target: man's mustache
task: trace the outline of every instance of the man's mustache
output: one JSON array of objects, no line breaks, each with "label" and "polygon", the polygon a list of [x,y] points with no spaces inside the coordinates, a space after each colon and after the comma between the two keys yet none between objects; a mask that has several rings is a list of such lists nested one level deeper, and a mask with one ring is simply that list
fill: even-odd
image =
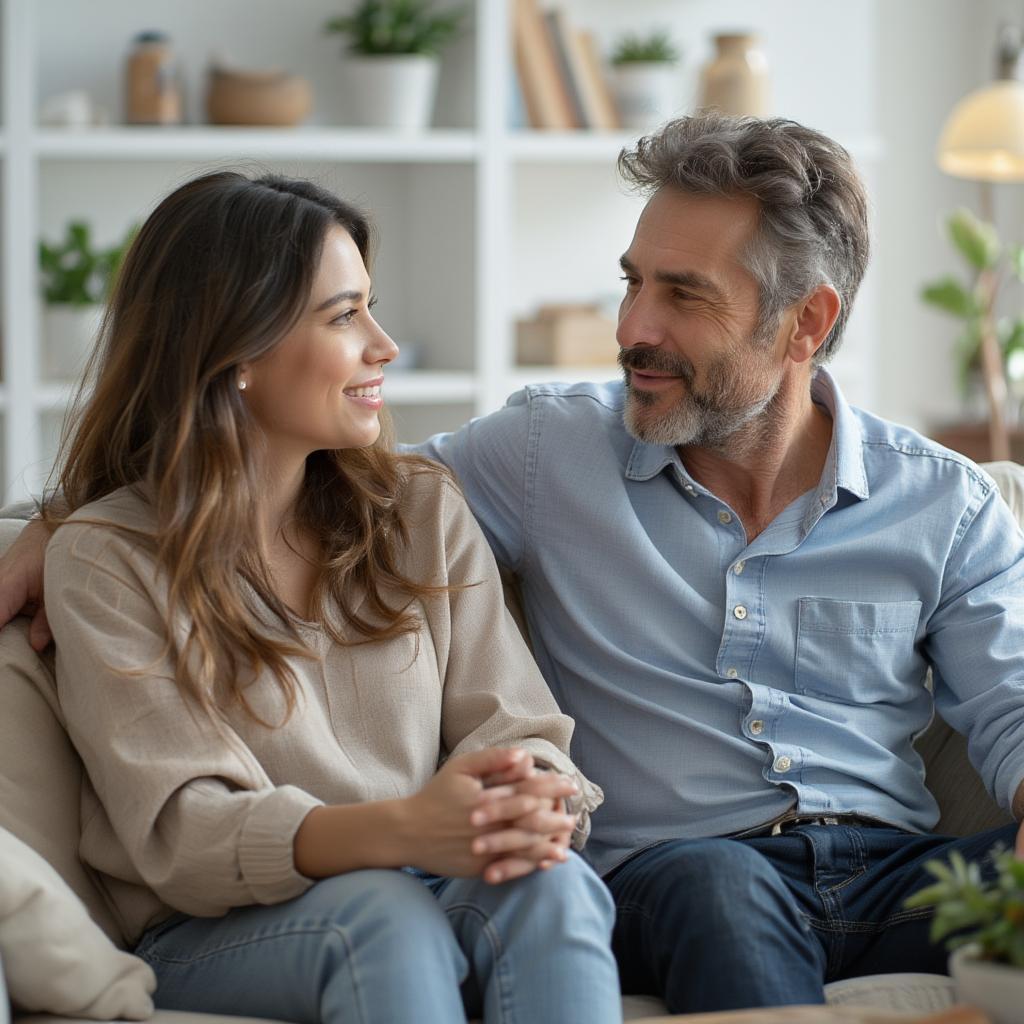
[{"label": "man's mustache", "polygon": [[682,357],[653,348],[645,347],[634,348],[620,348],[617,357],[619,365],[623,370],[650,371],[681,377],[689,384],[694,380],[695,370],[692,363]]}]

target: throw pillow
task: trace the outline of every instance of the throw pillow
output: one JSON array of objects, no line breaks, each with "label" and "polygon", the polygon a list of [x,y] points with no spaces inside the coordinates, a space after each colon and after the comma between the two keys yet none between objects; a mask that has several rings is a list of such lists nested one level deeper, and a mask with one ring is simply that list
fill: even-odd
[{"label": "throw pillow", "polygon": [[91,918],[83,903],[58,874],[38,853],[5,829],[0,830],[0,956],[10,999],[22,1010],[99,1019],[143,1020],[153,1014],[152,994],[157,984],[151,968],[138,958],[118,950]]}]

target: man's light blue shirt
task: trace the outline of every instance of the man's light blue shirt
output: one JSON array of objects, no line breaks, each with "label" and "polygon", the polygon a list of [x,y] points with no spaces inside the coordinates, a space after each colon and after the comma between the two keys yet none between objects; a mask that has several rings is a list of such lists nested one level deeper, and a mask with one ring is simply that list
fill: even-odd
[{"label": "man's light blue shirt", "polygon": [[689,476],[674,448],[635,441],[622,426],[623,384],[534,385],[513,396],[505,408],[418,448],[452,467],[501,565],[518,576],[536,658],[560,706],[576,720],[572,754],[585,773],[605,789],[606,803],[595,815],[587,854],[602,874],[645,845],[672,838],[726,835],[757,826],[795,806],[801,814],[859,813],[918,832],[930,829],[939,816],[912,741],[930,722],[933,701],[925,685],[927,667],[934,668],[936,706],[950,724],[968,735],[971,761],[998,802],[1007,809],[1024,775],[1024,538],[990,477],[972,463],[911,431],[850,407],[826,371],[818,371],[813,397],[833,418],[832,444],[818,487],[794,501],[750,544],[735,512]]}]

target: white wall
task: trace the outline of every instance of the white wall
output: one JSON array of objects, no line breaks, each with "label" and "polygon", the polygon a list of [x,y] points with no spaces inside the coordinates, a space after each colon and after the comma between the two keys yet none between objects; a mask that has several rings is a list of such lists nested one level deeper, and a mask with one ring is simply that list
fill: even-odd
[{"label": "white wall", "polygon": [[[956,322],[926,308],[917,297],[922,283],[960,268],[942,230],[943,217],[958,206],[977,207],[978,186],[943,175],[935,165],[935,149],[942,124],[955,102],[992,76],[995,31],[1000,19],[1024,17],[1024,6],[999,0],[879,0],[875,48],[877,55],[877,125],[886,147],[885,170],[876,192],[876,269],[879,282],[878,412],[922,429],[959,416],[961,406],[952,354]],[[1013,186],[1003,186],[997,198],[997,213],[1008,213]],[[1023,240],[1020,218],[1013,223],[999,223],[1005,234]]]}]

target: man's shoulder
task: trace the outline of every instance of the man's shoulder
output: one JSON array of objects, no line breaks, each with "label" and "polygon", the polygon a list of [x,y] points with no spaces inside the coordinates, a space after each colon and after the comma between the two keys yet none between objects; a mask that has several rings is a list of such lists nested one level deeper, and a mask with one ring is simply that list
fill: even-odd
[{"label": "man's shoulder", "polygon": [[519,394],[523,396],[521,400],[531,404],[538,403],[547,406],[576,410],[579,415],[590,411],[599,415],[603,412],[618,414],[622,411],[624,400],[624,387],[621,379],[607,382],[580,382],[572,383],[552,382],[527,385]]},{"label": "man's shoulder", "polygon": [[859,422],[866,469],[869,479],[895,474],[915,480],[973,492],[982,498],[997,486],[992,478],[982,467],[963,455],[944,446],[910,427],[883,418],[855,407],[853,411]]},{"label": "man's shoulder", "polygon": [[622,429],[622,414],[624,403],[624,388],[621,381],[610,382],[544,383],[528,385],[509,398],[506,408],[524,407],[531,421],[539,422],[541,429],[554,425],[560,431],[592,432],[596,429],[611,430]]}]

